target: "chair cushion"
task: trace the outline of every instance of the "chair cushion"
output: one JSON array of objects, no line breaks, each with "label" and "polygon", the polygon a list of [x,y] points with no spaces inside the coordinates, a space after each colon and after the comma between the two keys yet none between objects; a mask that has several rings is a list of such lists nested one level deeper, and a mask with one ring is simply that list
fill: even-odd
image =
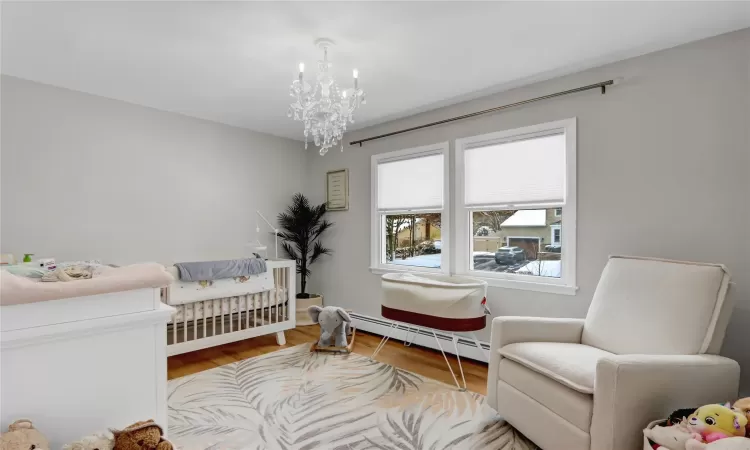
[{"label": "chair cushion", "polygon": [[579,429],[588,433],[590,429],[593,407],[593,396],[573,390],[542,374],[532,370],[509,359],[503,357],[498,366],[498,379],[517,389],[559,416],[574,425]]},{"label": "chair cushion", "polygon": [[717,265],[625,257],[612,257],[607,263],[593,297],[584,326],[581,343],[619,354],[696,354],[719,348],[712,341],[723,338],[724,330],[726,323],[720,319],[729,278],[723,266]]},{"label": "chair cushion", "polygon": [[550,378],[576,391],[586,394],[593,394],[597,361],[603,357],[612,355],[612,353],[592,347],[580,344],[539,342],[525,342],[506,345],[498,351],[502,356]]}]

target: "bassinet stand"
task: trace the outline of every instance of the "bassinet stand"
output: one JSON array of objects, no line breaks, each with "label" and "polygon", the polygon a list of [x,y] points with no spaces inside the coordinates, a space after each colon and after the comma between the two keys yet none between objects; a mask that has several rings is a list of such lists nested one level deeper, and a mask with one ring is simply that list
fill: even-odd
[{"label": "bassinet stand", "polygon": [[[443,348],[435,328],[426,328],[424,329],[430,331],[436,341],[437,345],[441,352],[457,387],[461,391],[465,391],[467,386],[458,348],[458,342],[459,336],[452,332],[449,332],[453,343],[463,387],[459,383],[455,373]],[[394,321],[389,328],[387,334],[383,336],[370,358],[374,359],[399,327],[404,327],[406,334],[403,344],[408,347],[412,345],[417,334],[420,333],[421,328],[412,325]],[[471,337],[476,347],[489,359],[489,352],[482,347],[478,338],[474,331],[468,333]],[[413,328],[415,331],[411,340],[409,340],[409,334]]]}]

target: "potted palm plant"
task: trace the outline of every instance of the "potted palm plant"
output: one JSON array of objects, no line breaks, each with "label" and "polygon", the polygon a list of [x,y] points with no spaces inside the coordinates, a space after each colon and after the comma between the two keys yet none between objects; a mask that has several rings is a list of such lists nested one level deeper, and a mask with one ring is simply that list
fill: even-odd
[{"label": "potted palm plant", "polygon": [[290,258],[296,260],[296,271],[300,276],[300,290],[296,296],[297,302],[296,316],[298,325],[312,325],[313,323],[307,313],[307,307],[314,305],[323,306],[323,295],[307,293],[307,281],[311,273],[310,266],[314,263],[323,255],[330,255],[333,251],[323,246],[320,240],[321,235],[334,224],[325,219],[326,209],[326,203],[317,206],[311,205],[308,199],[301,193],[296,193],[286,211],[277,215],[281,230],[278,235],[282,240],[282,248]]}]

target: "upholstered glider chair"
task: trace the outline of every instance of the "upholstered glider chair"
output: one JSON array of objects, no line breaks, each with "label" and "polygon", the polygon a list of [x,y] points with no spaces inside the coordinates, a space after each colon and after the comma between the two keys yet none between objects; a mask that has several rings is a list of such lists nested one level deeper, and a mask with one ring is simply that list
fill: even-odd
[{"label": "upholstered glider chair", "polygon": [[737,398],[740,370],[736,362],[718,355],[732,308],[725,300],[730,276],[722,265],[717,265],[628,257],[611,257],[605,267],[585,319],[498,317],[493,320],[488,382],[488,404],[510,423],[544,450],[642,450],[642,430],[650,421],[665,417],[673,410]]}]

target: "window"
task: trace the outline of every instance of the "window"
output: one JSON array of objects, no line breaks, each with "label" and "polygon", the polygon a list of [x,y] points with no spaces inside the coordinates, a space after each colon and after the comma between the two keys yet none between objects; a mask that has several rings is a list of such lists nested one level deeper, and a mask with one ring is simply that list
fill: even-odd
[{"label": "window", "polygon": [[[551,244],[553,245],[560,246],[561,244],[561,229],[562,225],[560,224],[552,224],[554,225],[550,225],[551,235]],[[558,217],[557,214],[556,217]]]},{"label": "window", "polygon": [[447,255],[449,238],[447,221],[443,219],[448,217],[448,166],[447,162],[448,142],[429,146],[392,152],[373,156],[371,173],[372,191],[371,270],[408,270],[448,272]]},{"label": "window", "polygon": [[[491,285],[571,294],[575,292],[575,242],[576,198],[575,187],[576,125],[575,118],[561,121],[456,140],[455,168],[456,204],[455,212],[456,238],[456,263],[455,272],[487,279]],[[562,223],[568,231],[563,236]]]}]

